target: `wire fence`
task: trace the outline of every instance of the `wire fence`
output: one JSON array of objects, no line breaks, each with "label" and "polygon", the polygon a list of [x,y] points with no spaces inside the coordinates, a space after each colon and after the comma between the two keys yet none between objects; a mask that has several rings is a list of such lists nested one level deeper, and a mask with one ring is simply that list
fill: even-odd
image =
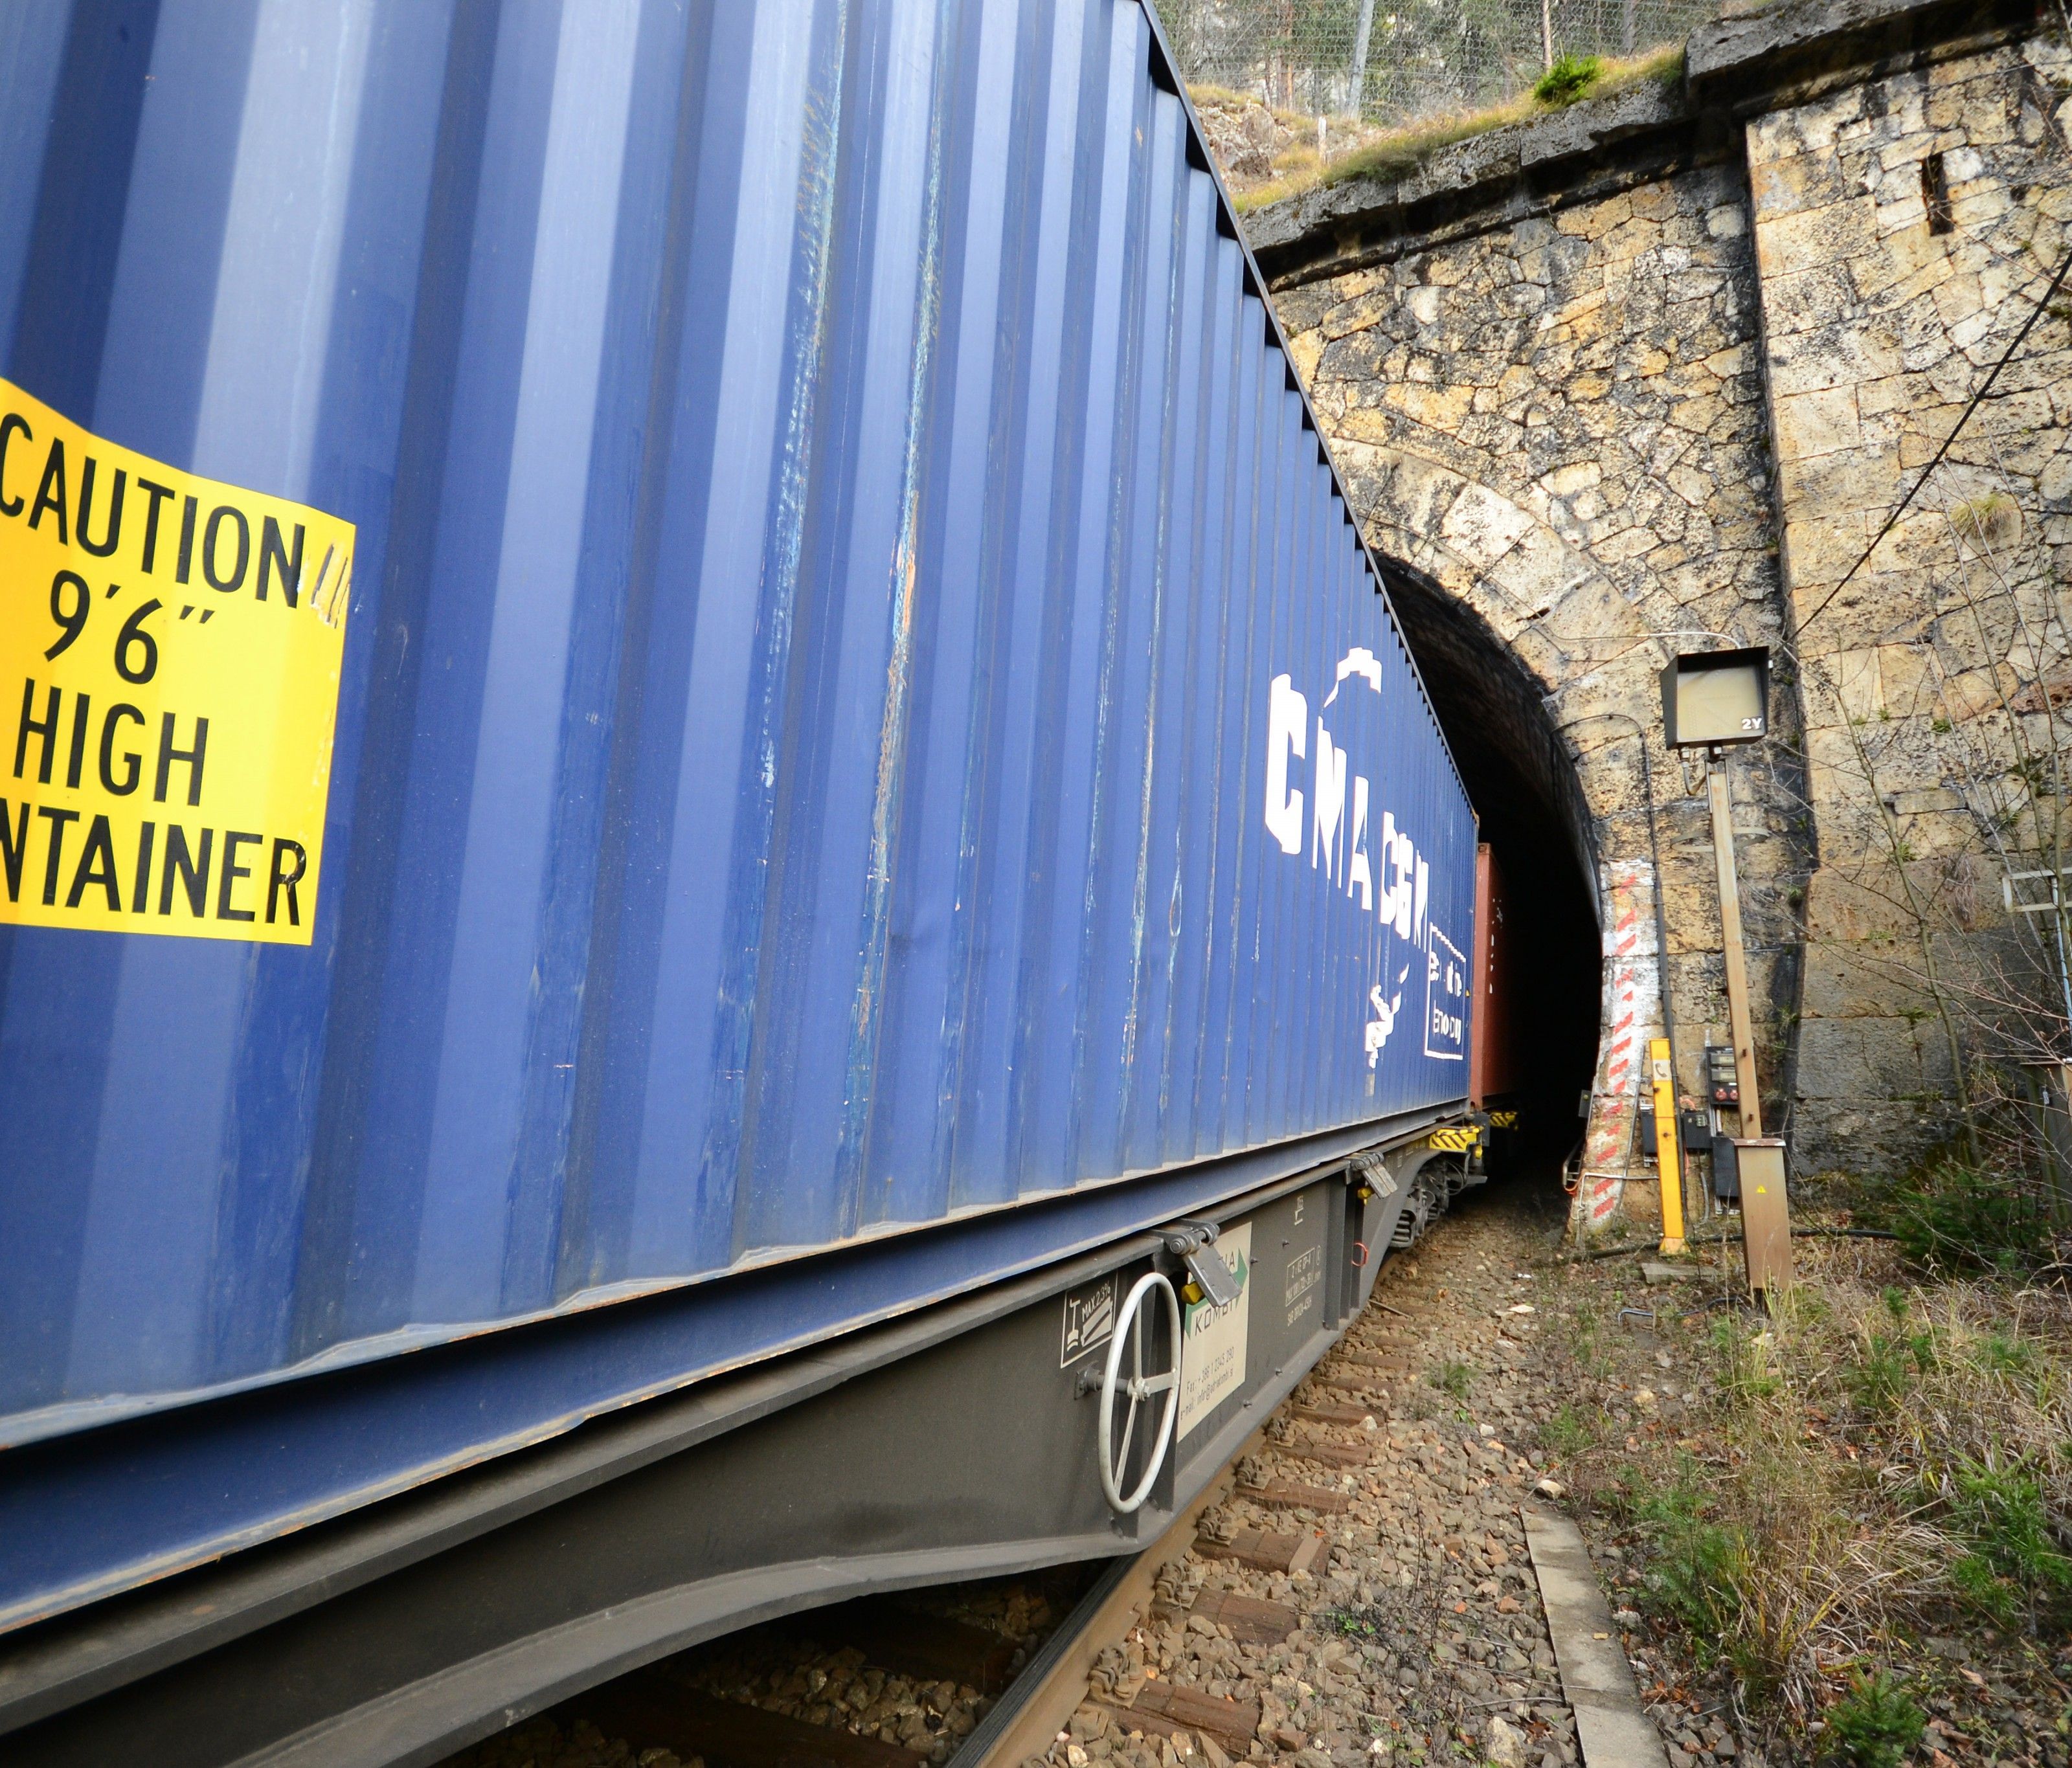
[{"label": "wire fence", "polygon": [[1154,0],[1188,81],[1223,87],[1285,110],[1392,125],[1501,102],[1533,84],[1560,55],[1627,56],[1681,39],[1718,12],[1718,0]]}]

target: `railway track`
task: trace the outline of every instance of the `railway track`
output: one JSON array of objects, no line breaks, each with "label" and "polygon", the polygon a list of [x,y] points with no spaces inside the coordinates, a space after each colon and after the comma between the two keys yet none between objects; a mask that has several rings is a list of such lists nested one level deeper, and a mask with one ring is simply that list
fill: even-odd
[{"label": "railway track", "polygon": [[1103,1567],[1068,1565],[1012,1578],[939,1587],[835,1605],[716,1639],[586,1695],[450,1758],[447,1768],[937,1768],[948,1761],[1068,1616]]},{"label": "railway track", "polygon": [[1517,1269],[1526,1238],[1502,1206],[1441,1224],[1410,1259],[1394,1260],[1363,1314],[1189,1510],[1140,1556],[841,1605],[720,1638],[598,1690],[450,1759],[454,1768],[1030,1768],[1038,1757],[1060,1768],[1219,1768],[1251,1758],[1325,1768],[1391,1755],[1567,1768],[1577,1757],[1515,1511],[1536,1474],[1520,1445],[1532,1432],[1519,1388],[1531,1362],[1531,1277]]}]

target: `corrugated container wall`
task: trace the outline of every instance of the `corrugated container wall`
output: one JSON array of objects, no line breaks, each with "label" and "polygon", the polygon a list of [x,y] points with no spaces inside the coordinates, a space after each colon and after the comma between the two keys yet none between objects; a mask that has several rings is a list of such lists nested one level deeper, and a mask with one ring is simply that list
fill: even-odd
[{"label": "corrugated container wall", "polygon": [[[323,853],[309,944],[0,927],[0,1404],[17,1441],[158,1401],[501,1322],[1464,1095],[1449,955],[1471,949],[1472,818],[1175,97],[1152,80],[1151,27],[1135,0],[35,0],[0,15],[0,335],[11,386],[110,443],[356,524]],[[0,820],[67,800],[22,771],[15,683],[0,680]],[[0,620],[50,621],[44,586],[7,582]],[[43,460],[18,440],[0,485],[10,508]]]}]

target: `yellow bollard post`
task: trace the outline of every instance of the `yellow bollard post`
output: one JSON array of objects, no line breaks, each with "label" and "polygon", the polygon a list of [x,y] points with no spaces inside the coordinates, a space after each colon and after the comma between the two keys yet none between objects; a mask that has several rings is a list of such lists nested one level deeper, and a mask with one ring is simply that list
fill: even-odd
[{"label": "yellow bollard post", "polygon": [[1658,1166],[1660,1179],[1663,1236],[1659,1250],[1666,1256],[1686,1252],[1683,1164],[1678,1133],[1675,1089],[1670,1044],[1667,1038],[1651,1039],[1649,1051]]}]

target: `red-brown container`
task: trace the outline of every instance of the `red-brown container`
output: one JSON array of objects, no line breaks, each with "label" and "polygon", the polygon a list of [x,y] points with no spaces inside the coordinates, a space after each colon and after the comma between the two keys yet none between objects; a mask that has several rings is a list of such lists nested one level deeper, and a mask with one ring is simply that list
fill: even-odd
[{"label": "red-brown container", "polygon": [[1472,978],[1474,1005],[1470,1034],[1470,1092],[1471,1108],[1478,1110],[1517,1089],[1521,1075],[1511,1005],[1514,980],[1506,920],[1504,884],[1490,845],[1479,844],[1477,853],[1475,912],[1476,934]]}]

